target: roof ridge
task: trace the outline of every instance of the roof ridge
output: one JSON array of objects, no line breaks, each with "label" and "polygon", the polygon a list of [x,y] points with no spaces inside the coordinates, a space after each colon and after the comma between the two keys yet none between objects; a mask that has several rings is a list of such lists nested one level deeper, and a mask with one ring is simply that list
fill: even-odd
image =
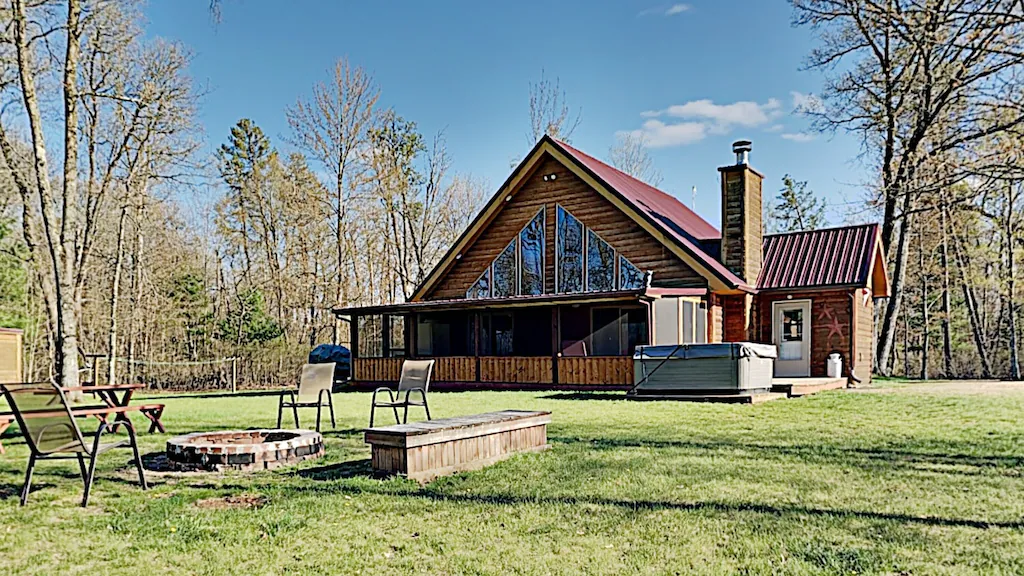
[{"label": "roof ridge", "polygon": [[840,230],[859,228],[878,227],[879,223],[864,223],[862,224],[855,224],[836,226],[831,226],[823,228],[819,228],[808,230],[800,230],[796,231],[780,232],[769,234],[764,234],[762,238],[767,239],[773,237],[801,234],[807,234]]}]

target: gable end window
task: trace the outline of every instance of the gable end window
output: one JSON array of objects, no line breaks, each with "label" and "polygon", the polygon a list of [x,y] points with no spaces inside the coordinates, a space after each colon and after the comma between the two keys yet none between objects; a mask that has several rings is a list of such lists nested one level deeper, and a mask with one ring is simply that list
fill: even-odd
[{"label": "gable end window", "polygon": [[620,290],[638,290],[645,287],[645,275],[641,270],[624,256],[620,254],[594,231],[584,225],[568,211],[558,205],[556,212],[556,248],[555,253],[556,293],[601,292]]},{"label": "gable end window", "polygon": [[545,207],[542,206],[535,215],[520,231],[516,236],[496,257],[466,292],[466,299],[499,298],[521,295],[539,295],[544,293]]}]

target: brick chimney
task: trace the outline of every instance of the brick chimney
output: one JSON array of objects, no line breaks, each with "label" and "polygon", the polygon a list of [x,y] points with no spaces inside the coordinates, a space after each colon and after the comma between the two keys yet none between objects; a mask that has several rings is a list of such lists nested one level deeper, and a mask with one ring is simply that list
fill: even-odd
[{"label": "brick chimney", "polygon": [[720,167],[722,199],[722,219],[721,262],[734,273],[750,285],[754,285],[762,267],[762,185],[763,175],[749,166],[748,155],[752,148],[750,141],[742,140],[733,143],[732,148],[737,157],[734,165]]}]

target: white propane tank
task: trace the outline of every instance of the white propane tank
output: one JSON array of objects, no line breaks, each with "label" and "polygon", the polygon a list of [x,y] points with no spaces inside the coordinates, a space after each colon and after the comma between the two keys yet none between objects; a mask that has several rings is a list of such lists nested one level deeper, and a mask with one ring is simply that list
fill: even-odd
[{"label": "white propane tank", "polygon": [[842,360],[839,353],[830,353],[827,359],[827,374],[829,378],[837,378],[841,377],[842,371]]}]

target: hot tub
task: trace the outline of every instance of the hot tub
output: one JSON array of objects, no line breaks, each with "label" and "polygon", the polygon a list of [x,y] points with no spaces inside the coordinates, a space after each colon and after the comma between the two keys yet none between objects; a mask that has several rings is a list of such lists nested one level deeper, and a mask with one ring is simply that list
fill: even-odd
[{"label": "hot tub", "polygon": [[774,359],[778,356],[775,346],[748,342],[648,346],[638,346],[634,356],[634,381],[636,385],[631,393],[637,395],[651,394],[710,395],[749,394],[771,391]]}]

